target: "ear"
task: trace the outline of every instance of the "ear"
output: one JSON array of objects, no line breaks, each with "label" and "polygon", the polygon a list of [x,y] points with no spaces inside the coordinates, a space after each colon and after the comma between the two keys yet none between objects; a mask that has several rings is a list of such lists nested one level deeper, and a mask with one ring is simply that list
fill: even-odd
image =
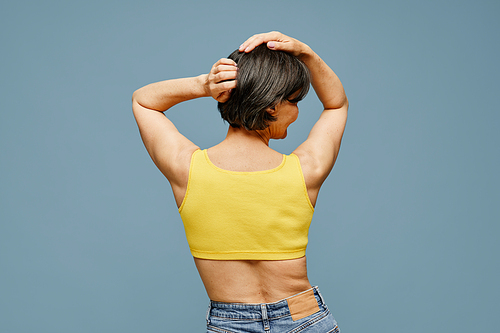
[{"label": "ear", "polygon": [[276,116],[277,113],[276,106],[270,106],[272,107],[268,107],[266,110],[266,112],[267,112],[272,116]]}]

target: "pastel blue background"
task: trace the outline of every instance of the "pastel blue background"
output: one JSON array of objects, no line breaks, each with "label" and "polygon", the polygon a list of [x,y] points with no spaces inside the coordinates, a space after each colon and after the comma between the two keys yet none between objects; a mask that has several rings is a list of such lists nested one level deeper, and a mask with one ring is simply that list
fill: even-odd
[{"label": "pastel blue background", "polygon": [[[131,111],[132,91],[154,81],[206,73],[214,62],[227,55],[253,34],[277,29],[309,44],[341,77],[350,101],[350,114],[338,163],[321,191],[311,231],[308,258],[311,283],[319,285],[343,332],[497,332],[500,293],[499,234],[499,154],[500,3],[496,1],[467,1],[422,0],[416,1],[106,1],[4,1],[0,6],[0,74],[0,332],[203,332],[207,297],[192,260],[169,185],[150,160],[142,144]],[[220,119],[214,101],[208,98],[178,105],[167,113],[182,132],[202,147],[212,146],[224,138],[226,126]],[[271,146],[288,154],[303,140],[322,109],[313,92],[300,105],[300,119],[289,128],[289,138]]]}]

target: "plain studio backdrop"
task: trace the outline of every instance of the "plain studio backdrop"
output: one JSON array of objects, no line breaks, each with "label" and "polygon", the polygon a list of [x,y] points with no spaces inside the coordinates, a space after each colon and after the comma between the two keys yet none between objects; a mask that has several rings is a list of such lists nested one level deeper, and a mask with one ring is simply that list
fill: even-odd
[{"label": "plain studio backdrop", "polygon": [[[498,1],[417,1],[4,1],[0,6],[1,64],[0,145],[0,333],[111,332],[203,332],[208,299],[194,265],[168,182],[154,166],[141,142],[131,110],[132,91],[151,82],[206,73],[217,60],[232,53],[248,36],[276,29],[307,43],[338,73],[350,100],[349,118],[338,161],[320,193],[310,233],[310,244],[307,252],[311,284],[318,285],[343,332],[497,332],[500,293],[499,236],[499,141],[500,5]],[[221,121],[214,99],[206,98],[177,105],[167,112],[182,133],[204,149],[223,140],[228,126]],[[322,110],[313,91],[300,105],[300,119],[289,128],[287,140],[272,143],[273,148],[288,154],[303,141]]]}]

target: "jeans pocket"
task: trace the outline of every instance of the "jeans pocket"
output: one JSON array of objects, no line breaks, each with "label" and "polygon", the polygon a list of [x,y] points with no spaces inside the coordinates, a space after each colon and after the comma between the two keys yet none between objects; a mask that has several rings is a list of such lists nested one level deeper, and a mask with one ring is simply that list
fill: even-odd
[{"label": "jeans pocket", "polygon": [[340,331],[338,327],[337,323],[332,315],[328,309],[319,313],[314,314],[308,317],[304,318],[305,321],[301,323],[296,327],[287,333],[339,333]]}]

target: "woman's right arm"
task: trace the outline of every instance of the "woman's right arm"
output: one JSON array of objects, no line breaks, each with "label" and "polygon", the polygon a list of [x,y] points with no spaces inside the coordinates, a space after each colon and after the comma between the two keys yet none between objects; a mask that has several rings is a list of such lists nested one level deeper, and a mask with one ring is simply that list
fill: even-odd
[{"label": "woman's right arm", "polygon": [[236,75],[237,71],[234,61],[227,59],[222,59],[213,65],[210,73],[194,77],[163,81],[147,85],[134,92],[132,100],[133,106],[133,112],[138,125],[143,142],[154,163],[167,178],[172,186],[176,200],[184,195],[175,195],[186,188],[191,155],[198,147],[179,132],[175,126],[163,113],[173,106],[184,101],[202,97],[212,97],[219,101],[225,101],[229,96],[229,90],[236,87]]},{"label": "woman's right arm", "polygon": [[249,52],[257,46],[266,42],[269,49],[288,52],[296,56],[306,64],[311,74],[311,83],[324,109],[305,142],[300,145],[294,152],[299,157],[303,171],[310,198],[314,205],[320,187],[331,171],[338,155],[347,118],[348,102],[344,89],[338,77],[328,65],[307,45],[295,39],[277,32],[271,32],[252,36],[240,46],[239,50]]}]

